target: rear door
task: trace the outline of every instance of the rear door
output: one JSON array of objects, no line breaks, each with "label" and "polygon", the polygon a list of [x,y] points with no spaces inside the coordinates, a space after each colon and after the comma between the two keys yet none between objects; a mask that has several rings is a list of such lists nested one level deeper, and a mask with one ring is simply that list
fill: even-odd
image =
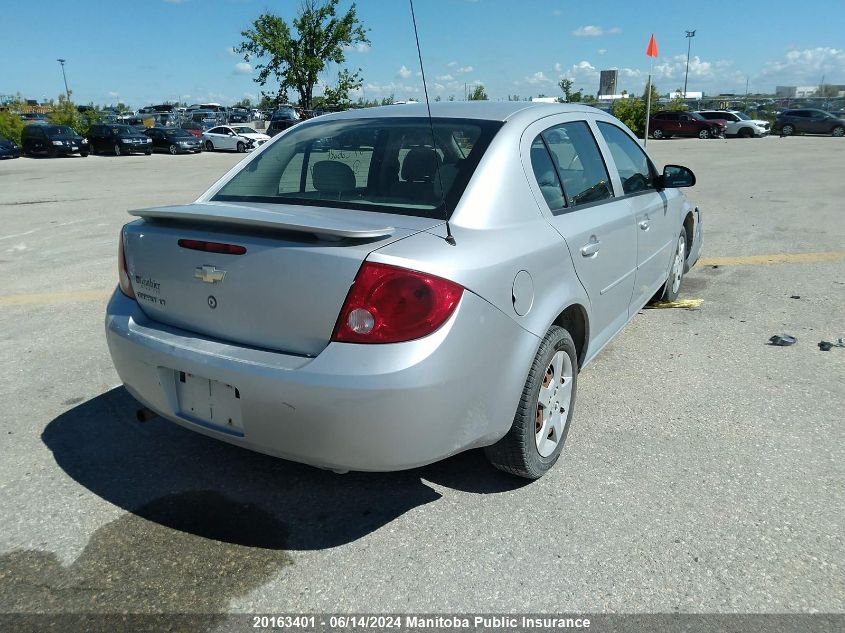
[{"label": "rear door", "polygon": [[626,132],[616,125],[609,122],[600,121],[596,124],[607,152],[611,158],[619,177],[620,194],[629,204],[637,226],[637,268],[630,306],[631,311],[636,312],[651,298],[666,278],[676,236],[677,214],[670,210],[667,195],[655,188],[657,172],[651,161],[637,142]]},{"label": "rear door", "polygon": [[561,256],[570,258],[591,302],[591,346],[601,347],[627,322],[636,269],[637,241],[634,219],[627,200],[615,198],[608,173],[592,131],[586,120],[572,120],[553,125],[543,120],[529,127],[523,138],[523,148],[527,142],[531,167],[547,207],[551,224],[562,237]]}]

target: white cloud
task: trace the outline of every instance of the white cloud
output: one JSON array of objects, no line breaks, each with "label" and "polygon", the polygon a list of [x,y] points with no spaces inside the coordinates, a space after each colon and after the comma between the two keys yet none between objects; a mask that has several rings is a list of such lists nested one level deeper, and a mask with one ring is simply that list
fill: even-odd
[{"label": "white cloud", "polygon": [[244,62],[240,62],[235,64],[233,73],[238,74],[252,74],[253,70],[252,66],[248,63]]},{"label": "white cloud", "polygon": [[451,68],[457,66],[459,62],[455,61],[450,61],[452,62],[447,63],[447,67]]},{"label": "white cloud", "polygon": [[412,75],[412,71],[409,69],[404,65],[402,65],[400,69],[399,69],[396,76],[404,79],[409,77]]},{"label": "white cloud", "polygon": [[820,75],[825,74],[832,77],[845,75],[845,49],[840,49],[829,47],[818,47],[805,49],[796,49],[788,51],[782,59],[768,62],[763,69],[762,77],[782,83],[811,84],[818,83]]},{"label": "white cloud", "polygon": [[450,74],[443,74],[445,75],[440,75],[435,77],[436,80],[441,81],[453,81],[454,77]]},{"label": "white cloud", "polygon": [[553,80],[545,76],[542,71],[538,71],[529,76],[525,77],[524,81],[531,85],[537,85],[553,83]]},{"label": "white cloud", "polygon": [[371,49],[370,45],[363,43],[358,43],[354,45],[344,46],[343,49],[348,52],[355,52],[365,54],[363,53],[368,53]]},{"label": "white cloud", "polygon": [[469,73],[473,71],[473,67],[471,66],[464,66],[466,67],[461,67],[454,71],[458,74],[465,74]]},{"label": "white cloud", "polygon": [[577,37],[599,37],[605,35],[614,35],[622,32],[621,28],[617,27],[613,27],[606,30],[599,26],[591,25],[584,25],[572,32]]},{"label": "white cloud", "polygon": [[577,37],[595,37],[602,36],[604,33],[602,28],[597,26],[590,25],[586,25],[578,28],[572,33]]},{"label": "white cloud", "polygon": [[600,55],[604,55],[607,51],[607,49],[601,48],[603,49],[598,49],[597,53]]},{"label": "white cloud", "polygon": [[113,98],[117,98],[121,96],[120,95],[118,92],[117,92],[112,91],[108,92],[108,95]]},{"label": "white cloud", "polygon": [[562,64],[558,63],[555,63],[554,68],[555,71],[559,73],[563,71],[563,67]]},{"label": "white cloud", "polygon": [[227,47],[225,50],[226,53],[231,56],[237,56],[238,54],[235,49],[234,47]]}]

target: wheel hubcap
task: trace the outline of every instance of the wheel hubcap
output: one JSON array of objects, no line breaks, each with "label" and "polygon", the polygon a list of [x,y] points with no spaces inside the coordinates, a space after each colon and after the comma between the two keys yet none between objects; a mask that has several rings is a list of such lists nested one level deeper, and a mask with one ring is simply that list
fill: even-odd
[{"label": "wheel hubcap", "polygon": [[561,441],[566,420],[568,416],[571,403],[573,378],[573,367],[569,355],[564,351],[557,351],[546,369],[539,391],[535,422],[535,440],[538,452],[543,457],[547,457],[552,454]]},{"label": "wheel hubcap", "polygon": [[685,241],[685,237],[679,236],[678,245],[672,269],[672,292],[677,293],[680,287],[684,269]]}]

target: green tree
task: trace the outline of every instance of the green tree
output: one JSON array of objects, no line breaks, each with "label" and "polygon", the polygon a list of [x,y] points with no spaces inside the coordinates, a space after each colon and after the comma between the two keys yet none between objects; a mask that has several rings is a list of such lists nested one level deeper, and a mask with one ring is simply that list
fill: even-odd
[{"label": "green tree", "polygon": [[558,83],[558,85],[564,94],[565,103],[571,101],[573,81],[567,78],[562,78]]},{"label": "green tree", "polygon": [[[298,14],[289,24],[282,18],[269,12],[261,15],[253,22],[252,27],[242,32],[243,42],[235,49],[248,62],[253,62],[258,73],[255,79],[262,87],[272,80],[277,81],[279,86],[276,101],[285,98],[289,89],[295,90],[299,95],[299,106],[311,110],[314,89],[319,77],[329,63],[341,64],[345,62],[345,47],[369,43],[364,27],[358,18],[354,2],[347,12],[338,18],[336,8],[340,0],[303,0]],[[362,80],[359,70],[355,72],[341,71],[338,86],[332,90],[345,97],[352,88],[360,87]]]},{"label": "green tree", "polygon": [[[635,133],[638,137],[642,137],[645,132],[646,110],[646,100],[648,88],[643,91],[643,97],[630,97],[616,100],[613,105],[612,111],[613,115],[619,119]],[[660,108],[657,90],[652,83],[651,88],[652,93],[650,114],[656,111]]]},{"label": "green tree", "polygon": [[324,97],[326,103],[339,105],[343,104],[348,105],[349,101],[349,91],[360,87],[362,82],[356,73],[350,73],[347,69],[343,69],[339,72],[335,86],[326,86],[323,91]]},{"label": "green tree", "polygon": [[[685,101],[683,97],[683,90],[679,88],[674,94],[670,100],[666,107],[667,110],[676,111],[685,111],[688,109]],[[653,100],[654,103],[654,97]]]},{"label": "green tree", "polygon": [[20,107],[20,103],[9,103],[8,108],[0,111],[0,135],[20,144],[21,140],[21,134],[24,124],[17,112]]},{"label": "green tree", "polygon": [[489,98],[487,94],[483,85],[481,84],[475,86],[473,90],[469,95],[468,99],[472,101],[481,100],[488,100]]}]

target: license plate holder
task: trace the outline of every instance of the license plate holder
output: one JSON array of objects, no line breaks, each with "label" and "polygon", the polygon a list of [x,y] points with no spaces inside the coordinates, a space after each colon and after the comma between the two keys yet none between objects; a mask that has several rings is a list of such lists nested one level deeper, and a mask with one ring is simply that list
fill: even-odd
[{"label": "license plate holder", "polygon": [[243,431],[241,408],[241,395],[237,388],[229,384],[182,371],[174,371],[175,384],[180,415],[187,418],[231,432],[242,435]]}]

